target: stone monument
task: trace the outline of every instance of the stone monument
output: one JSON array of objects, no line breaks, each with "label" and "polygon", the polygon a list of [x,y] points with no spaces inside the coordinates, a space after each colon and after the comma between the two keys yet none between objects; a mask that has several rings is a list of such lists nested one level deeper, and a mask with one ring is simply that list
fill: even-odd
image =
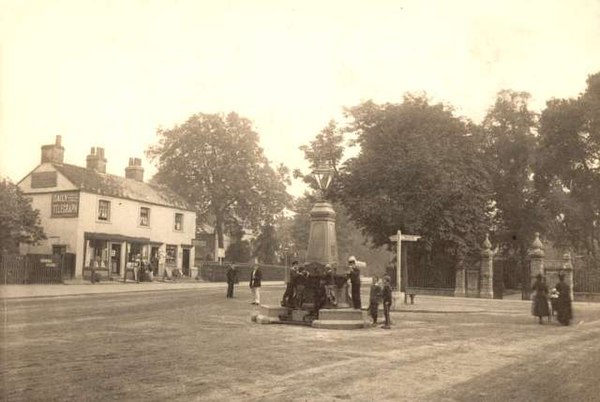
[{"label": "stone monument", "polygon": [[310,230],[306,258],[306,262],[303,267],[304,274],[303,281],[302,299],[292,305],[280,306],[259,306],[257,311],[253,313],[252,320],[262,324],[274,323],[301,324],[310,325],[316,328],[344,329],[363,328],[367,326],[362,310],[350,308],[348,289],[348,268],[339,266],[335,221],[335,212],[330,202],[325,199],[326,192],[331,182],[333,170],[329,167],[319,167],[312,172],[319,187],[318,198],[310,212]]}]

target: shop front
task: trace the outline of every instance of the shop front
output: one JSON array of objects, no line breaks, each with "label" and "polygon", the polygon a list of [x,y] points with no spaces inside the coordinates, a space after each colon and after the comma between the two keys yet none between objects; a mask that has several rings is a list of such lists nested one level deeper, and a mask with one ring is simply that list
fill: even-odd
[{"label": "shop front", "polygon": [[147,238],[143,238],[104,233],[85,232],[84,237],[85,244],[84,251],[84,266],[83,273],[84,279],[90,278],[92,269],[104,279],[111,280],[122,280],[127,279],[138,280],[142,265],[153,271],[156,276],[158,269],[157,259],[162,243],[151,241]]}]

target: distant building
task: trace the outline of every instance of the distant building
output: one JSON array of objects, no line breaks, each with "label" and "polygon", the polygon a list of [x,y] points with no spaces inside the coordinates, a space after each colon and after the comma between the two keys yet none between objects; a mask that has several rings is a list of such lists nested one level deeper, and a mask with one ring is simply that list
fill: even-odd
[{"label": "distant building", "polygon": [[85,168],[64,163],[64,149],[61,143],[61,137],[57,135],[55,144],[42,146],[41,163],[30,173],[18,183],[19,188],[32,200],[32,207],[40,211],[41,222],[48,239],[37,245],[21,245],[21,253],[76,253],[75,278],[89,275],[90,262],[95,258],[98,262],[100,274],[114,279],[123,278],[127,269],[131,269],[142,261],[155,262],[159,275],[167,268],[179,268],[184,275],[190,275],[195,258],[193,240],[195,236],[196,214],[181,197],[166,188],[143,182],[144,169],[139,158],[129,158],[129,166],[125,167],[125,178],[106,173],[107,160],[103,148],[93,147],[87,156]]}]

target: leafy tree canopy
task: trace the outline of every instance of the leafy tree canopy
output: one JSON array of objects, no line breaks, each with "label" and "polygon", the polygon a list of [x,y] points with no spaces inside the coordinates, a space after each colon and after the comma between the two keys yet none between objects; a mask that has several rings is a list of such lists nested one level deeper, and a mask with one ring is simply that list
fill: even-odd
[{"label": "leafy tree canopy", "polygon": [[[333,169],[334,174],[329,188],[334,189],[336,186],[336,180],[338,173],[338,169],[342,160],[344,152],[344,132],[338,128],[336,122],[332,120],[317,135],[308,145],[301,146],[300,150],[304,152],[305,158],[309,163],[311,170],[323,166],[328,166]],[[313,189],[317,189],[317,184],[314,178],[311,174],[304,174],[298,169],[294,171],[294,177],[300,178]],[[336,190],[328,191],[328,195],[332,195]]]},{"label": "leafy tree canopy", "polygon": [[24,196],[18,187],[7,179],[0,179],[0,252],[5,253],[14,253],[18,252],[19,243],[34,244],[41,240],[46,239],[43,229],[40,224],[39,211],[32,209],[30,200]]},{"label": "leafy tree canopy", "polygon": [[288,171],[282,164],[275,169],[271,167],[258,143],[260,138],[253,129],[250,121],[232,112],[227,115],[198,113],[192,116],[184,123],[169,129],[159,129],[157,134],[160,138],[158,144],[148,148],[147,154],[155,163],[158,169],[155,181],[167,185],[187,199],[196,209],[200,217],[215,226],[218,236],[219,247],[223,247],[223,229],[228,225],[243,224],[246,228],[257,229],[285,207],[289,200],[285,185],[289,184]]},{"label": "leafy tree canopy", "polygon": [[350,128],[354,133],[361,148],[359,155],[345,162],[340,176],[341,199],[352,219],[378,245],[390,244],[389,237],[399,229],[406,233],[423,235],[423,247],[431,249],[434,245],[462,256],[469,250],[477,250],[484,234],[489,229],[489,205],[491,197],[490,181],[479,150],[478,136],[471,135],[468,129],[468,123],[454,116],[449,108],[441,104],[432,104],[423,96],[406,95],[402,104],[376,104],[370,101],[347,110],[353,121]]},{"label": "leafy tree canopy", "polygon": [[592,257],[599,258],[600,196],[600,72],[588,77],[586,91],[575,99],[554,99],[548,102],[540,120],[540,149],[538,157],[536,176],[538,184],[547,193],[552,211],[556,218],[553,235],[559,245],[573,247],[577,250],[583,250]]},{"label": "leafy tree canopy", "polygon": [[548,217],[545,211],[545,201],[536,189],[532,180],[537,148],[535,132],[537,124],[537,115],[528,109],[529,93],[504,90],[498,93],[495,103],[489,110],[482,124],[482,128],[485,138],[485,158],[489,166],[489,170],[492,182],[495,211],[494,218],[494,242],[499,244],[505,255],[514,257],[523,264],[535,231],[544,231]]}]

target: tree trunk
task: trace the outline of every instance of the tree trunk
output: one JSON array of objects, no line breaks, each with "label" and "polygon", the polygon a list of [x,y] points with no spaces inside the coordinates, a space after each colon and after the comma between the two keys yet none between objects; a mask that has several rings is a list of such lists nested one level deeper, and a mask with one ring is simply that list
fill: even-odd
[{"label": "tree trunk", "polygon": [[218,249],[222,249],[224,248],[223,227],[223,221],[224,221],[222,213],[217,213],[216,215],[216,219],[215,228],[217,235],[217,243]]}]

